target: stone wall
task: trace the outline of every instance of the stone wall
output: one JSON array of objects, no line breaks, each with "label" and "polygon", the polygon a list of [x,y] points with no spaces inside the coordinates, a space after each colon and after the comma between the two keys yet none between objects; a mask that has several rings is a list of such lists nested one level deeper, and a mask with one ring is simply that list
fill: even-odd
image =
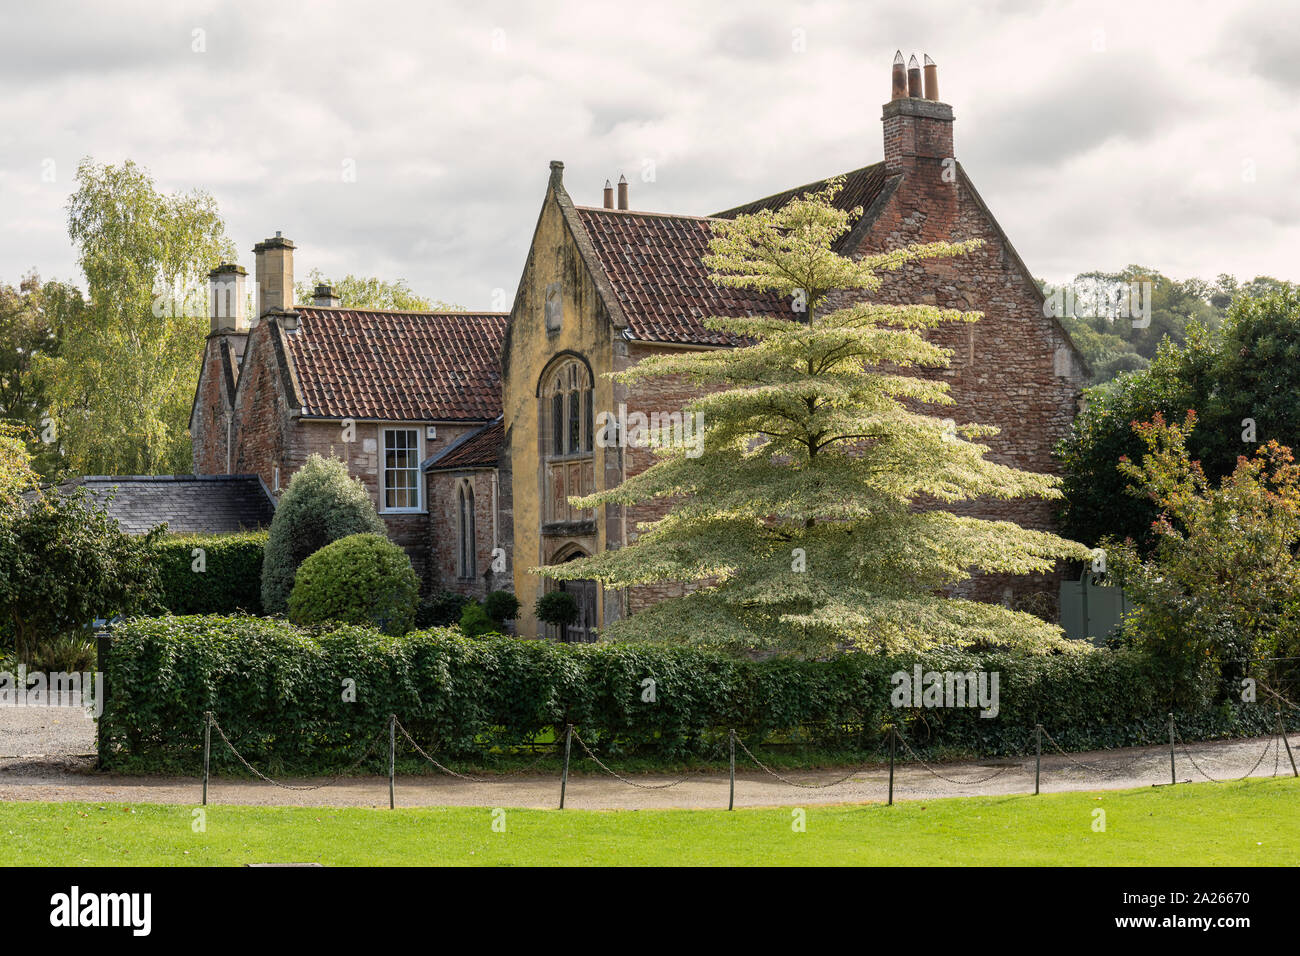
[{"label": "stone wall", "polygon": [[246,336],[237,334],[212,334],[206,340],[202,367],[190,424],[194,473],[204,475],[226,474],[231,463],[227,457],[228,426],[231,420],[231,407],[228,400],[226,367],[233,353],[231,340],[236,340],[241,349]]},{"label": "stone wall", "polygon": [[[528,570],[543,564],[560,549],[576,546],[591,554],[606,547],[611,524],[603,512],[587,527],[543,532],[542,437],[540,433],[539,384],[553,362],[572,355],[584,361],[592,370],[595,412],[616,407],[613,384],[602,374],[612,370],[615,332],[603,302],[565,218],[561,203],[573,207],[561,183],[559,166],[554,169],[508,322],[502,363],[503,405],[507,437],[503,457],[509,460],[509,539],[513,587],[522,607],[517,629],[522,636],[535,636],[538,628],[531,609],[547,582]],[[598,491],[618,482],[617,449],[597,448],[594,453],[594,479]],[[603,613],[604,601],[598,596],[598,617]],[[548,302],[552,320],[548,327]]]},{"label": "stone wall", "polygon": [[[492,572],[493,552],[497,547],[510,548],[510,542],[503,537],[498,516],[493,511],[496,472],[492,469],[481,468],[458,471],[434,472],[428,476],[429,499],[430,503],[427,528],[428,569],[429,589],[434,593],[445,590],[481,599],[491,590],[502,589],[513,590],[508,570],[497,573]],[[461,577],[459,563],[458,513],[459,509],[458,488],[462,482],[469,483],[474,495],[476,575],[471,578]]]},{"label": "stone wall", "polygon": [[[919,303],[985,313],[977,324],[951,323],[933,331],[929,339],[953,351],[950,368],[927,373],[949,383],[955,406],[926,408],[926,413],[1001,428],[1000,434],[980,440],[990,447],[989,460],[1033,472],[1058,473],[1051,450],[1067,434],[1088,375],[1081,359],[1056,319],[1045,316],[1039,289],[969,180],[952,159],[952,123],[922,115],[903,115],[885,108],[886,161],[901,179],[856,251],[868,254],[922,242],[980,239],[980,249],[952,260],[927,260],[888,274],[872,300],[896,304]],[[1031,529],[1054,530],[1055,502],[1034,499],[984,500],[952,506],[951,510],[988,519],[1009,520]],[[1011,603],[1036,590],[1049,590],[1055,600],[1058,574],[1022,577],[985,575],[958,589],[963,595]]]}]

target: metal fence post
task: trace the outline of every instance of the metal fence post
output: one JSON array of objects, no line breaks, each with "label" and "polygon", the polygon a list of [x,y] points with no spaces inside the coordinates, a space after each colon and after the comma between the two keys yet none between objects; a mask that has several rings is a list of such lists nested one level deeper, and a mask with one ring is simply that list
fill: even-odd
[{"label": "metal fence post", "polygon": [[736,733],[733,727],[729,735],[729,767],[730,781],[729,802],[728,811],[734,810],[735,772],[735,745]]},{"label": "metal fence post", "polygon": [[390,740],[389,757],[389,779],[390,809],[395,809],[395,738],[396,718],[395,714],[391,714],[389,724],[389,736]]},{"label": "metal fence post", "polygon": [[570,759],[571,742],[573,729],[573,724],[567,724],[566,729],[563,768],[562,772],[561,791],[559,809],[564,810]]},{"label": "metal fence post", "polygon": [[96,739],[97,759],[100,770],[105,768],[110,751],[110,738],[104,731],[103,721],[109,692],[108,679],[108,658],[111,653],[112,635],[111,623],[106,622],[104,627],[96,633],[96,670],[103,675],[103,683],[100,700],[96,701],[99,711],[99,715],[95,722],[96,726]]},{"label": "metal fence post", "polygon": [[202,805],[206,807],[208,794],[210,759],[210,748],[212,717],[212,711],[205,711],[204,740],[203,780],[202,795]]},{"label": "metal fence post", "polygon": [[897,733],[896,726],[891,723],[890,730],[889,769],[889,778],[888,805],[892,806],[894,793],[895,759],[895,749]]},{"label": "metal fence post", "polygon": [[1036,758],[1035,781],[1035,795],[1040,795],[1041,759],[1041,752],[1042,728],[1041,724],[1036,724]]},{"label": "metal fence post", "polygon": [[1171,785],[1176,785],[1175,752],[1175,730],[1174,715],[1170,712],[1169,718],[1170,761],[1171,765]]},{"label": "metal fence post", "polygon": [[1289,743],[1280,704],[1277,704],[1277,713],[1278,729],[1285,747],[1291,765],[1293,770],[1293,777],[1300,777],[1300,772],[1297,772],[1297,766]]}]

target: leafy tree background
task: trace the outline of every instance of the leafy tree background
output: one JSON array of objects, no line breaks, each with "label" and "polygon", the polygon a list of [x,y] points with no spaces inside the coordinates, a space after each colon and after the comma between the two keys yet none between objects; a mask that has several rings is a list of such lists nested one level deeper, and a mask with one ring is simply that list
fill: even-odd
[{"label": "leafy tree background", "polygon": [[68,227],[87,286],[87,308],[68,311],[61,326],[57,353],[36,355],[33,370],[40,377],[68,470],[75,474],[181,473],[191,471],[191,452],[187,424],[208,325],[206,302],[206,273],[222,260],[233,261],[235,252],[213,198],[205,192],[160,193],[147,171],[129,160],[117,165],[100,165],[87,158],[78,166],[77,188],[68,202]]},{"label": "leafy tree background", "polygon": [[[1183,345],[1197,326],[1210,331],[1219,329],[1233,300],[1240,297],[1258,297],[1291,287],[1290,283],[1262,275],[1244,284],[1228,274],[1220,274],[1213,283],[1196,277],[1178,281],[1146,266],[1132,265],[1116,272],[1097,270],[1079,273],[1071,282],[1059,286],[1040,280],[1040,287],[1049,298],[1071,287],[1078,297],[1075,315],[1067,311],[1059,318],[1090,366],[1093,386],[1111,381],[1123,372],[1148,369],[1163,341]],[[1083,296],[1105,292],[1134,282],[1150,284],[1150,325],[1135,329],[1131,317],[1114,315],[1113,310],[1085,308]]]},{"label": "leafy tree background", "polygon": [[315,287],[319,284],[330,284],[342,307],[361,309],[416,311],[465,311],[464,307],[425,297],[412,291],[404,280],[386,281],[376,277],[361,277],[350,274],[335,282],[326,277],[317,268],[310,271],[310,281],[295,283],[295,298],[297,304],[306,305],[312,302]]},{"label": "leafy tree background", "polygon": [[[1110,568],[1138,605],[1124,625],[1124,633],[1147,652],[1164,693],[1174,700],[1205,704],[1214,696],[1237,692],[1247,659],[1289,659],[1300,650],[1300,569],[1295,553],[1300,542],[1300,472],[1289,449],[1271,441],[1242,457],[1221,481],[1212,482],[1187,449],[1198,416],[1188,411],[1182,424],[1167,423],[1161,414],[1135,428],[1147,451],[1140,464],[1125,460],[1119,469],[1159,512],[1152,530],[1157,540],[1145,559],[1131,542],[1105,541]],[[1222,677],[1225,683],[1217,687],[1214,677]]]},{"label": "leafy tree background", "polygon": [[61,477],[66,469],[57,433],[47,416],[48,405],[45,384],[35,368],[40,358],[57,356],[63,327],[79,322],[87,307],[77,287],[58,282],[44,282],[34,270],[23,276],[17,286],[0,283],[0,422],[24,427],[35,470],[45,478],[52,480]]},{"label": "leafy tree background", "polygon": [[[1200,424],[1187,438],[1187,450],[1213,482],[1233,472],[1239,456],[1251,454],[1270,439],[1288,447],[1300,446],[1300,289],[1284,285],[1271,289],[1265,285],[1235,296],[1223,325],[1216,332],[1192,324],[1180,346],[1169,340],[1160,345],[1149,369],[1124,374],[1086,392],[1086,407],[1057,451],[1064,475],[1063,533],[1093,546],[1103,537],[1132,538],[1143,551],[1155,543],[1152,525],[1157,513],[1151,501],[1129,492],[1129,481],[1117,467],[1123,457],[1139,463],[1147,449],[1132,423],[1150,421],[1157,415],[1179,422],[1188,410],[1195,410]],[[1250,439],[1247,419],[1254,421],[1254,437]]]},{"label": "leafy tree background", "polygon": [[12,646],[19,662],[29,662],[37,649],[61,637],[87,637],[87,625],[97,616],[137,613],[155,608],[159,594],[159,575],[149,552],[161,531],[135,537],[123,533],[114,519],[81,487],[68,494],[39,490],[22,428],[0,422],[0,652]]}]

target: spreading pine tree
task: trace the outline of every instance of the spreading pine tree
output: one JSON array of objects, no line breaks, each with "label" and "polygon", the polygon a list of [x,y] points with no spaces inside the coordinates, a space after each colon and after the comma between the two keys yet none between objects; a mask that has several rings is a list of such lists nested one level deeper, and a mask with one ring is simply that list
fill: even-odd
[{"label": "spreading pine tree", "polygon": [[946,383],[908,372],[947,367],[951,352],[926,340],[924,332],[944,322],[976,322],[982,314],[922,305],[893,305],[860,301],[830,309],[833,292],[878,290],[881,275],[914,261],[965,254],[979,242],[931,243],[853,259],[835,253],[834,244],[862,210],[840,210],[831,203],[843,184],[834,180],[826,188],[776,209],[717,222],[705,262],[718,285],[775,291],[806,311],[801,322],[779,317],[710,318],[705,326],[737,336],[737,348],[655,355],[612,377],[623,382],[679,375],[707,392],[686,408],[703,416],[703,446],[689,449],[676,442],[656,441],[654,464],[615,488],[572,500],[581,509],[670,498],[668,514],[641,526],[633,544],[537,572],[558,579],[596,579],[608,589],[681,581],[688,592],[605,627],[605,639],[688,642],[775,650],[816,657],[844,649],[891,651],[980,646],[1042,650],[1063,644],[1060,629],[1033,615],[945,594],[976,571],[1020,574],[1049,571],[1058,559],[1088,557],[1082,545],[1008,522],[957,515],[943,506],[979,498],[1059,497],[1059,479],[990,462],[979,439],[999,429],[927,415],[924,408],[954,404]]}]

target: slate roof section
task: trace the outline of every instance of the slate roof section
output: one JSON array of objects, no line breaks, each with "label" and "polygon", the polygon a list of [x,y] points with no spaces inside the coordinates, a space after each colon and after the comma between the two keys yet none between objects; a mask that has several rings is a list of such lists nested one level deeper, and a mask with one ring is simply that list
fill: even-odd
[{"label": "slate roof section", "polygon": [[[850,224],[850,230],[837,242],[837,251],[846,254],[856,249],[861,230],[852,228],[860,223],[866,224],[874,219],[873,207],[885,191],[888,184],[884,163],[880,162],[843,174],[844,186],[833,202],[836,207],[846,211],[859,207],[863,210],[862,220]],[[776,210],[808,192],[817,192],[825,188],[828,182],[829,178],[796,187],[716,214],[713,218],[732,218],[766,209]]]},{"label": "slate roof section", "polygon": [[170,476],[87,476],[59,485],[59,490],[64,493],[83,486],[118,522],[123,531],[130,534],[141,534],[166,521],[168,533],[230,533],[269,527],[276,505],[258,475],[174,475]]},{"label": "slate roof section", "polygon": [[393,421],[491,421],[502,414],[500,355],[507,319],[506,313],[414,312],[382,311],[302,306],[295,309],[300,327],[284,334],[303,400],[303,417]]},{"label": "slate roof section", "polygon": [[721,287],[713,282],[702,260],[712,236],[712,220],[698,217],[665,215],[576,206],[577,213],[625,315],[628,335],[633,339],[654,342],[724,346],[737,344],[734,336],[705,328],[703,320],[711,316],[781,315],[795,319],[790,301],[768,292]]},{"label": "slate roof section", "polygon": [[426,460],[422,466],[425,471],[446,471],[479,468],[497,468],[505,437],[504,423],[500,418],[477,430],[467,433],[438,454]]}]

